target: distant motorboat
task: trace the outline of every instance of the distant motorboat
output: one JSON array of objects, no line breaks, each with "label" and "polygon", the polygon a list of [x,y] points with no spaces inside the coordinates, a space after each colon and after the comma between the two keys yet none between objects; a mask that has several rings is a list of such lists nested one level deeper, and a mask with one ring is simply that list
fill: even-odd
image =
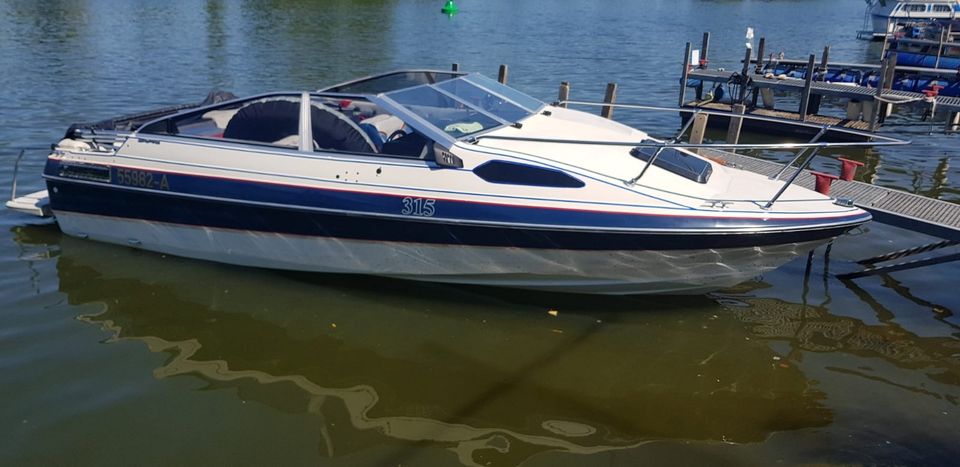
[{"label": "distant motorboat", "polygon": [[960,18],[960,0],[902,0],[898,1],[882,0],[866,0],[867,6],[864,21],[864,27],[857,36],[864,39],[883,40],[910,23],[955,19]]}]

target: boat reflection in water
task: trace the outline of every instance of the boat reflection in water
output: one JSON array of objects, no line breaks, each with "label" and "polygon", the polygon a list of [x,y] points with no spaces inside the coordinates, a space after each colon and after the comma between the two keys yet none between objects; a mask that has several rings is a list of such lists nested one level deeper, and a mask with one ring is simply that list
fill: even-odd
[{"label": "boat reflection in water", "polygon": [[[306,448],[330,458],[344,458],[385,444],[405,446],[389,465],[401,463],[430,449],[456,456],[463,465],[515,465],[541,453],[592,454],[622,450],[664,440],[699,441],[708,446],[765,441],[772,433],[831,425],[835,417],[818,382],[803,373],[788,355],[781,360],[769,340],[786,340],[798,350],[837,350],[882,357],[896,364],[915,365],[919,354],[949,351],[948,341],[899,335],[897,344],[854,347],[853,343],[893,339],[884,326],[870,327],[854,319],[832,317],[825,309],[766,299],[746,300],[725,308],[706,297],[607,298],[539,295],[516,291],[410,283],[369,277],[348,280],[343,277],[240,269],[61,237],[51,226],[22,228],[20,241],[56,235],[61,251],[56,261],[61,289],[71,305],[102,304],[102,311],[80,317],[113,332],[118,340],[141,340],[151,351],[171,355],[154,373],[158,379],[190,374],[207,382],[207,389],[233,389],[242,401],[254,400],[284,413],[309,413],[317,416],[323,439]],[[542,304],[562,299],[555,314]],[[956,378],[956,367],[942,378]]]}]

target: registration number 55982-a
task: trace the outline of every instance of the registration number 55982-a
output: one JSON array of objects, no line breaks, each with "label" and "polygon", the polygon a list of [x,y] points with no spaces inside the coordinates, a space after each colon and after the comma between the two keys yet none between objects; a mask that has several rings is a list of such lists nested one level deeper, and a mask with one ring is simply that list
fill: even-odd
[{"label": "registration number 55982-a", "polygon": [[165,174],[155,174],[151,172],[140,170],[121,168],[116,168],[116,181],[120,184],[134,187],[160,189],[165,190],[169,190],[169,183]]}]

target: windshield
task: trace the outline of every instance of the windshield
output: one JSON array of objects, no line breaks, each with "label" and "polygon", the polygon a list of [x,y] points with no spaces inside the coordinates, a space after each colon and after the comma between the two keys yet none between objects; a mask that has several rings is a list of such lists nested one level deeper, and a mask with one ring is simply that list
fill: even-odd
[{"label": "windshield", "polygon": [[543,102],[521,92],[502,84],[495,80],[479,74],[473,74],[462,77],[463,80],[468,81],[488,90],[491,93],[501,96],[515,104],[526,109],[530,113],[536,112],[545,105]]},{"label": "windshield", "polygon": [[452,94],[461,101],[486,111],[505,121],[512,122],[516,122],[528,116],[530,112],[466,81],[457,79],[438,84],[436,87],[444,90]]},{"label": "windshield", "polygon": [[402,105],[407,109],[416,114],[454,138],[458,138],[503,125],[503,123],[466,104],[451,97],[429,86],[423,86],[386,94],[389,98]]},{"label": "windshield", "polygon": [[423,85],[412,88],[385,93],[384,96],[402,106],[453,138],[459,138],[520,121],[539,109],[544,104],[539,101],[479,75],[469,75],[430,85]]}]

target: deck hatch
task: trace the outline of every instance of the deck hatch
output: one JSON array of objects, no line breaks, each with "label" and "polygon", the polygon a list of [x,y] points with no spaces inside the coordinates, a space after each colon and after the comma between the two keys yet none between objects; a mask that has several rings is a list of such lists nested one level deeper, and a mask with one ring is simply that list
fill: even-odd
[{"label": "deck hatch", "polygon": [[[708,162],[695,156],[681,152],[673,148],[663,148],[660,153],[656,158],[653,165],[693,181],[705,184],[709,179],[712,173],[712,165]],[[635,147],[629,152],[633,157],[645,161],[649,161],[650,157],[659,149],[654,147]]]}]

